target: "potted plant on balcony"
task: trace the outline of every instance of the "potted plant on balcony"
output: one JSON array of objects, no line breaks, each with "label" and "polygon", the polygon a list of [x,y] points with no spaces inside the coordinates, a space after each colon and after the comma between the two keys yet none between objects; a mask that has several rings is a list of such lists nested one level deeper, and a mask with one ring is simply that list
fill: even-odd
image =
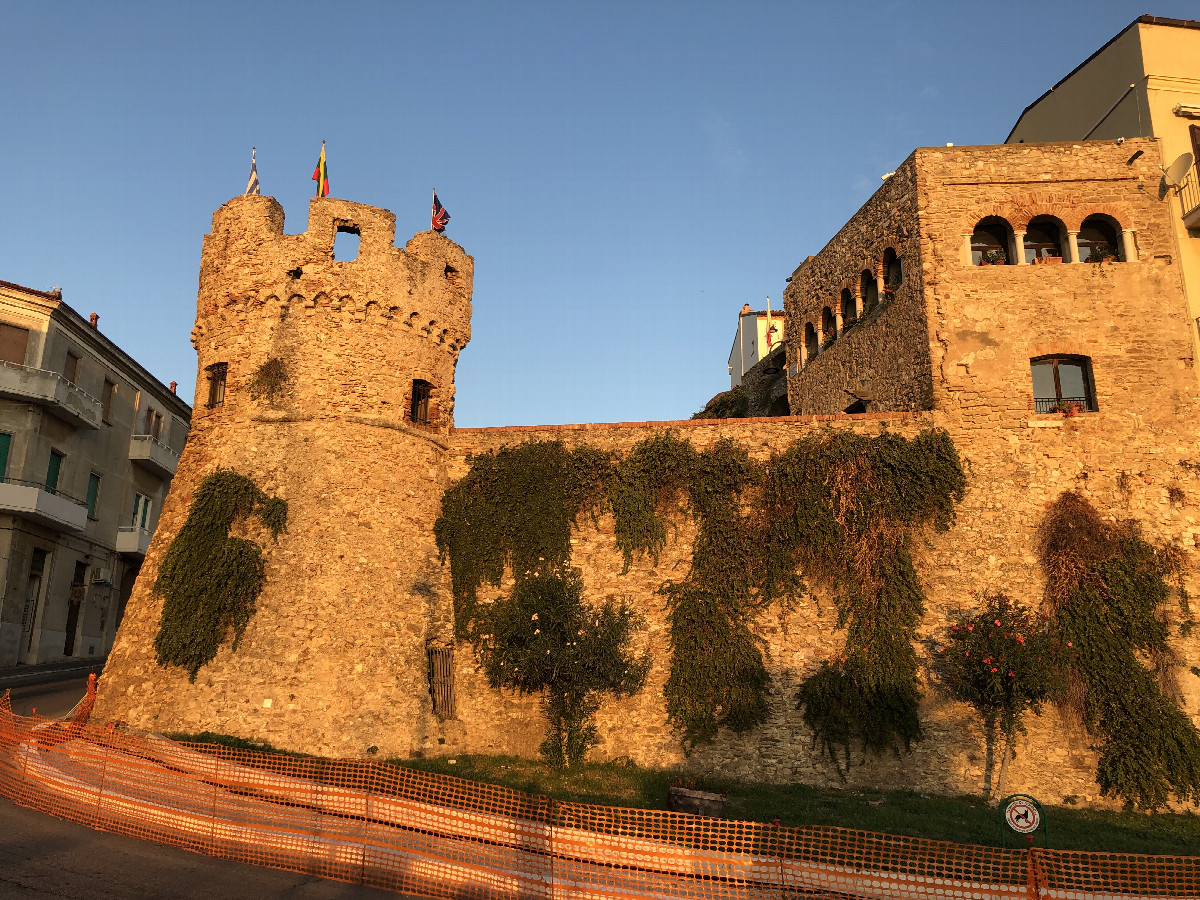
[{"label": "potted plant on balcony", "polygon": [[1089,255],[1084,261],[1090,263],[1100,264],[1107,260],[1116,260],[1116,253],[1109,247],[1103,244],[1097,244],[1092,246]]},{"label": "potted plant on balcony", "polygon": [[826,348],[832,345],[837,338],[837,334],[835,330],[832,330],[824,335],[822,342],[822,346]]},{"label": "potted plant on balcony", "polygon": [[981,252],[980,266],[1001,265],[1005,265],[1007,261],[1006,251],[1002,249]]},{"label": "potted plant on balcony", "polygon": [[1034,264],[1041,264],[1045,265],[1058,264],[1062,264],[1062,257],[1054,255],[1048,255],[1044,256],[1034,258]]}]

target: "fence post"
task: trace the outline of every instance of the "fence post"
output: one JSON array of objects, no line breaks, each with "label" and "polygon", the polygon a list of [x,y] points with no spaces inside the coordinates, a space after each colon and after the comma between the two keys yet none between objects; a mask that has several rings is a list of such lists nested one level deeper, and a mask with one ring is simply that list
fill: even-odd
[{"label": "fence post", "polygon": [[779,879],[779,895],[782,900],[787,896],[787,887],[785,877],[785,868],[783,840],[783,833],[781,830],[779,819],[775,818],[772,825],[773,835],[773,848],[778,859]]},{"label": "fence post", "polygon": [[557,802],[553,797],[547,796],[546,803],[547,851],[546,855],[548,868],[547,894],[548,900],[553,900],[556,893],[556,881],[555,866],[557,851],[555,844],[555,823],[557,819]]},{"label": "fence post", "polygon": [[212,799],[210,809],[210,851],[213,856],[220,856],[217,843],[216,830],[217,817],[216,811],[218,787],[221,782],[221,770],[224,760],[218,756],[215,763],[212,787]]},{"label": "fence post", "polygon": [[367,846],[367,837],[370,820],[370,806],[372,795],[369,783],[365,792],[366,797],[363,822],[362,821],[361,842],[360,885],[365,885]]},{"label": "fence post", "polygon": [[1041,893],[1041,887],[1038,875],[1036,857],[1037,851],[1032,842],[1032,837],[1029,837],[1030,845],[1027,852],[1027,880],[1026,891],[1027,897],[1031,900],[1039,900]]}]

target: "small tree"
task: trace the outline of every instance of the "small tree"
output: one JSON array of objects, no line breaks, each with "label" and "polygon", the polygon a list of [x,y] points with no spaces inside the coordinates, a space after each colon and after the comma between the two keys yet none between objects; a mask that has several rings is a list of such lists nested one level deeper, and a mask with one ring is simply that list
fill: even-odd
[{"label": "small tree", "polygon": [[540,751],[554,766],[569,767],[581,761],[590,747],[598,743],[593,719],[603,692],[627,697],[641,688],[649,668],[649,657],[633,658],[627,649],[632,635],[642,624],[639,615],[624,604],[607,603],[593,610],[582,603],[582,580],[578,570],[567,568],[560,572],[534,575],[519,582],[510,597],[495,601],[482,615],[478,647],[484,669],[492,688],[506,687],[524,694],[540,693],[548,728]]},{"label": "small tree", "polygon": [[[981,597],[983,608],[979,613],[962,619],[950,628],[945,645],[938,648],[934,666],[948,691],[957,699],[973,705],[983,721],[985,741],[984,797],[992,798],[999,795],[1010,759],[1015,756],[1016,734],[1026,732],[1022,720],[1026,711],[1038,712],[1042,703],[1057,693],[1060,684],[1057,648],[1044,625],[1025,609],[1000,592],[988,592]],[[1004,749],[998,777],[994,777],[997,738],[1003,735]]]}]

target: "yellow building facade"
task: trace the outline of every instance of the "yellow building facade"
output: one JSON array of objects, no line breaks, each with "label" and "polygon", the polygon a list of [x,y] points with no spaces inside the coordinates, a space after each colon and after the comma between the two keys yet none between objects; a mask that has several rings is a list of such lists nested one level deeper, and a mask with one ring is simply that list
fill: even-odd
[{"label": "yellow building facade", "polygon": [[[1025,109],[1007,139],[1006,144],[1075,141],[1116,141],[1136,137],[1157,137],[1164,177],[1158,188],[1158,200],[1169,205],[1178,249],[1178,264],[1187,298],[1193,341],[1200,342],[1200,172],[1196,167],[1200,154],[1200,22],[1143,15],[1137,19]],[[1112,179],[1117,181],[1126,173],[1114,168]]]}]

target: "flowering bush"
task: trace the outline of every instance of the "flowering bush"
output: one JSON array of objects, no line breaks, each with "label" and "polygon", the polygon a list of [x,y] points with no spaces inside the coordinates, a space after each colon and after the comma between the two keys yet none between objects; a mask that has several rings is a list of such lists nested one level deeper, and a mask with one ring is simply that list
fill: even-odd
[{"label": "flowering bush", "polygon": [[649,669],[649,658],[630,655],[629,641],[642,624],[640,616],[624,604],[610,602],[594,610],[582,602],[582,580],[578,570],[566,568],[560,572],[535,575],[517,584],[511,595],[492,604],[482,616],[479,653],[491,687],[506,687],[524,694],[542,694],[543,711],[549,727],[540,751],[555,766],[568,767],[581,761],[598,737],[592,719],[599,706],[600,693],[628,696],[639,690]]},{"label": "flowering bush", "polygon": [[[1000,592],[988,592],[977,598],[984,604],[980,612],[962,619],[949,630],[945,644],[936,648],[935,667],[946,689],[957,699],[972,704],[983,721],[986,745],[984,794],[990,796],[999,791],[1008,760],[1013,754],[1017,734],[1025,732],[1022,719],[1027,710],[1038,711],[1042,703],[1060,692],[1063,650],[1073,651],[1072,647],[1060,648],[1050,636],[1044,618],[1038,618]],[[1005,737],[1005,748],[999,778],[993,779],[996,737]]]}]

